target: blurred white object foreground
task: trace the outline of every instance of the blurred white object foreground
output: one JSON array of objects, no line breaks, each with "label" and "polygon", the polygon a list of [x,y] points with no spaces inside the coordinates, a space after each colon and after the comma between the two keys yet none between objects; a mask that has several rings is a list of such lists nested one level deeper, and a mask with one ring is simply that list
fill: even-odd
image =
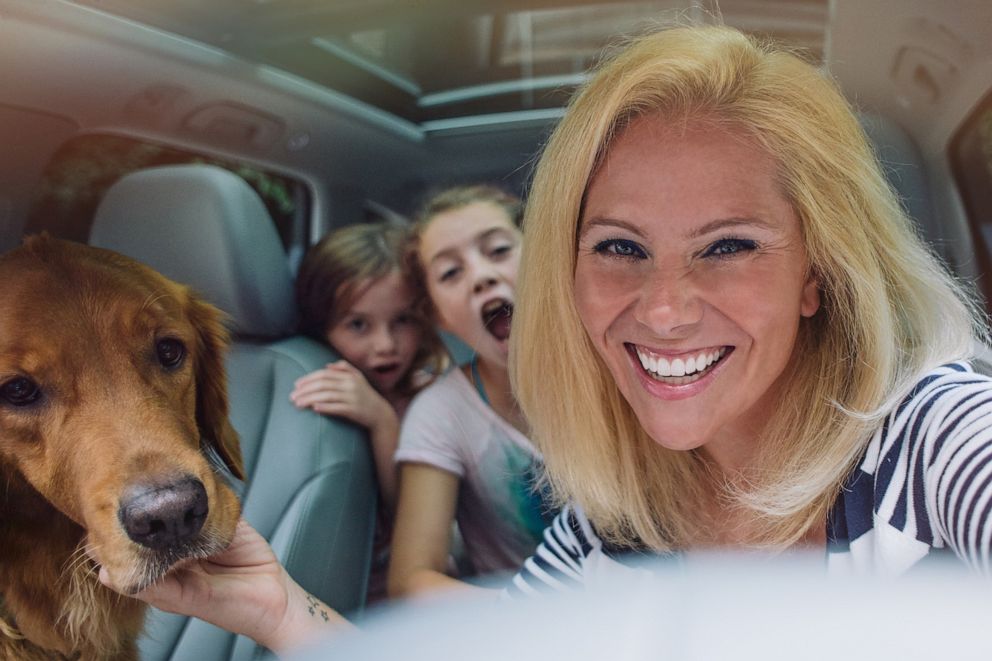
[{"label": "blurred white object foreground", "polygon": [[453,659],[531,661],[554,659],[590,659],[620,661],[649,659],[762,661],[787,660],[877,661],[881,659],[979,659],[992,660],[992,582],[964,572],[952,558],[945,563],[935,562],[898,579],[827,578],[820,562],[712,556],[685,563],[646,564],[610,587],[500,603],[458,600],[427,605],[415,604],[389,609],[363,622],[361,631],[294,656],[295,661],[323,659],[401,659],[409,661]]}]

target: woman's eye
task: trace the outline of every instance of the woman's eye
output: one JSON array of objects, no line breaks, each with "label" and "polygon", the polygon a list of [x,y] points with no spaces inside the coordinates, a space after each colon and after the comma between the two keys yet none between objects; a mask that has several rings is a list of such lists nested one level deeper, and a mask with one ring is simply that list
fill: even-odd
[{"label": "woman's eye", "polygon": [[757,249],[757,244],[753,241],[745,239],[728,238],[719,240],[710,245],[703,253],[702,257],[729,257],[739,253],[749,252]]},{"label": "woman's eye", "polygon": [[642,247],[636,242],[624,239],[608,239],[598,243],[593,247],[596,253],[605,255],[610,257],[636,259],[643,259],[647,257],[646,253]]}]

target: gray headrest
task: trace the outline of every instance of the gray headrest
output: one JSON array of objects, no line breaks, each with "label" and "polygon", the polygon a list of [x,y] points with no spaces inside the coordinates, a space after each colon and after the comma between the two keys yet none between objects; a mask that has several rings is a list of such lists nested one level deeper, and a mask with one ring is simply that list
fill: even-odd
[{"label": "gray headrest", "polygon": [[935,222],[926,171],[921,153],[907,132],[894,122],[882,116],[868,113],[860,113],[859,117],[861,124],[875,151],[890,184],[898,194],[909,217],[916,222],[926,238],[936,242],[940,234]]},{"label": "gray headrest", "polygon": [[170,278],[190,286],[207,300],[231,316],[235,334],[246,336],[274,337],[291,333],[295,324],[292,275],[276,229],[261,199],[243,179],[221,168],[203,165],[182,165],[141,170],[126,176],[110,188],[98,208],[90,234],[90,244],[123,253],[148,265]]}]

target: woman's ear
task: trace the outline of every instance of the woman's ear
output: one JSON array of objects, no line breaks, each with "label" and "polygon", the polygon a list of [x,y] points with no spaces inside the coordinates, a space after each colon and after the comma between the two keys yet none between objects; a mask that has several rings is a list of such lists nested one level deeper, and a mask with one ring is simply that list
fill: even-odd
[{"label": "woman's ear", "polygon": [[815,271],[811,270],[801,292],[800,305],[800,312],[802,317],[807,318],[813,317],[820,308],[821,302],[820,280]]},{"label": "woman's ear", "polygon": [[195,366],[196,386],[196,416],[203,443],[212,447],[235,477],[241,480],[245,479],[243,460],[238,435],[230,423],[224,360],[224,354],[229,343],[229,335],[223,324],[223,313],[190,293],[188,309],[189,316],[197,332],[197,361]]}]

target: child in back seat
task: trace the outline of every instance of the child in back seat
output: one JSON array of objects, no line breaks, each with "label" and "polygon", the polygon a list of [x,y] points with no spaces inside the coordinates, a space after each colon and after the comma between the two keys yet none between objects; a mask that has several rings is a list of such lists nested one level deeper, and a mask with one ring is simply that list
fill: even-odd
[{"label": "child in back seat", "polygon": [[374,602],[385,595],[385,575],[396,493],[396,473],[393,458],[399,433],[400,422],[413,396],[445,368],[446,353],[431,324],[419,314],[423,294],[405,268],[404,252],[409,234],[408,228],[398,223],[376,222],[349,226],[332,232],[315,245],[304,256],[296,281],[296,295],[301,317],[301,332],[329,344],[342,358],[297,380],[289,399],[298,407],[311,409],[321,414],[343,417],[368,429],[380,493],[380,505],[368,598]]},{"label": "child in back seat", "polygon": [[540,456],[527,437],[527,429],[510,389],[507,356],[521,241],[519,226],[521,200],[491,186],[467,186],[444,191],[427,202],[414,224],[410,255],[413,269],[428,294],[429,314],[441,329],[455,335],[475,352],[471,362],[442,376],[417,396],[404,419],[396,459],[400,466],[400,489],[389,578],[390,595],[401,596],[442,588],[467,587],[447,574],[452,521],[457,519],[468,560],[479,575],[516,570],[532,552],[553,513],[534,486],[542,469]]}]

